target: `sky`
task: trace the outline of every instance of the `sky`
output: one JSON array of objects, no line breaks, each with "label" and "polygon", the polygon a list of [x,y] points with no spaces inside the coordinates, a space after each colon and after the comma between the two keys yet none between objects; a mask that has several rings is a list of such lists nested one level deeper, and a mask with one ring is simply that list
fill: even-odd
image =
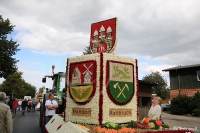
[{"label": "sky", "polygon": [[[114,52],[115,54],[127,57],[136,58],[138,61],[138,72],[140,81],[145,76],[151,73],[151,71],[159,71],[167,80],[169,86],[169,73],[161,70],[181,65],[188,65],[199,64],[200,58],[199,54],[200,52],[200,0],[116,0],[118,1],[110,0],[55,0],[0,0],[0,14],[5,19],[9,19],[12,25],[15,25],[14,30],[9,37],[18,42],[20,51],[13,57],[20,61],[17,64],[18,70],[24,73],[22,76],[25,81],[33,85],[38,89],[41,87],[50,88],[52,87],[52,82],[49,78],[46,84],[42,83],[42,78],[46,75],[51,75],[52,71],[51,67],[55,64],[55,72],[66,71],[66,64],[67,58],[69,58],[82,55],[86,46],[89,46],[90,39],[91,25],[93,23],[117,17],[118,21],[117,46]],[[5,80],[0,77],[0,84]]]}]

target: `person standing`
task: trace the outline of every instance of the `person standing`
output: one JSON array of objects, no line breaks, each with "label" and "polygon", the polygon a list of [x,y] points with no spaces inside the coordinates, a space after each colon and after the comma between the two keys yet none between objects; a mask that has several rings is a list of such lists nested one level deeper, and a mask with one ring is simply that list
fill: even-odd
[{"label": "person standing", "polygon": [[54,116],[56,112],[56,108],[58,108],[58,104],[57,101],[54,100],[54,95],[55,94],[51,93],[49,95],[49,100],[46,100],[45,105],[46,109],[45,120],[45,126],[53,116],[53,114]]},{"label": "person standing", "polygon": [[11,112],[12,110],[12,104],[14,101],[14,99],[10,99],[9,103],[8,104],[10,107]]},{"label": "person standing", "polygon": [[10,109],[10,107],[8,105],[4,104],[4,101],[6,97],[6,94],[4,92],[0,92],[0,133],[12,133],[13,131],[13,124],[12,115]]},{"label": "person standing", "polygon": [[25,98],[22,102],[22,106],[21,104],[22,110],[22,115],[24,115],[26,110],[26,108],[28,104],[27,100]]},{"label": "person standing", "polygon": [[35,112],[36,102],[36,100],[34,98],[32,101],[32,112]]},{"label": "person standing", "polygon": [[161,111],[162,109],[160,105],[161,103],[161,98],[157,96],[155,96],[152,101],[152,107],[151,105],[150,109],[148,113],[148,117],[151,119],[155,119],[153,120],[160,119],[161,115]]},{"label": "person standing", "polygon": [[12,104],[13,115],[14,113],[15,115],[18,107],[18,102],[16,97]]}]

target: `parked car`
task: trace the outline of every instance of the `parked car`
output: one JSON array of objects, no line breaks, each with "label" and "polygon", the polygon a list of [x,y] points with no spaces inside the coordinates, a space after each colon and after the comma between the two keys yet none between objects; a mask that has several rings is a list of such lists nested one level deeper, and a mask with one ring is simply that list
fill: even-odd
[{"label": "parked car", "polygon": [[163,110],[164,111],[169,110],[170,106],[170,104],[164,103],[166,104],[161,104],[161,106]]}]

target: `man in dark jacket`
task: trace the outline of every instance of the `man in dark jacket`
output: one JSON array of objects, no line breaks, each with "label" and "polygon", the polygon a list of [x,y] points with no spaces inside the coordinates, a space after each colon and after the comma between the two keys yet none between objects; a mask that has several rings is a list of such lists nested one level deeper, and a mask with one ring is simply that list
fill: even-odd
[{"label": "man in dark jacket", "polygon": [[22,102],[22,106],[21,104],[22,110],[22,115],[26,114],[25,113],[26,108],[28,104],[27,100],[25,98]]}]

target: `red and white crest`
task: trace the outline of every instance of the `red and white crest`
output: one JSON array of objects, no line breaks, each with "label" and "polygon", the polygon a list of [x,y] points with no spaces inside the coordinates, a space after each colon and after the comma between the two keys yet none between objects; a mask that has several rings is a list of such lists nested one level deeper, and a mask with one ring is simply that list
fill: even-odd
[{"label": "red and white crest", "polygon": [[91,26],[91,28],[90,45],[90,46],[92,53],[112,53],[114,50],[117,44],[117,18],[112,18],[114,19],[111,19],[95,23],[94,22]]}]

